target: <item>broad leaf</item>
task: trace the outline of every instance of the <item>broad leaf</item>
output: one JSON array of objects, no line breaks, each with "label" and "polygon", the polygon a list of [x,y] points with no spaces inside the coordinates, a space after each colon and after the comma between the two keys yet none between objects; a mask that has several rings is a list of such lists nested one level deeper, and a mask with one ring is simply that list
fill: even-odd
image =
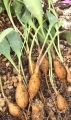
[{"label": "broad leaf", "polygon": [[[16,15],[21,24],[22,24],[21,21],[22,9],[22,8],[24,4],[21,3],[21,2],[17,0],[13,0],[13,7]],[[15,6],[16,6],[16,7],[15,8]]]},{"label": "broad leaf", "polygon": [[22,13],[21,21],[26,24],[28,23],[31,18],[31,14],[30,13],[26,8],[23,14]]},{"label": "broad leaf", "polygon": [[5,37],[0,43],[0,53],[4,55],[5,56],[11,55],[10,54],[10,46],[7,40],[6,39]]},{"label": "broad leaf", "polygon": [[0,13],[4,11],[5,9],[4,5],[2,0],[0,0]]},{"label": "broad leaf", "polygon": [[0,53],[4,55],[11,63],[16,69],[18,72],[18,70],[10,55],[10,46],[6,38],[5,37],[2,41],[1,43],[0,41]]},{"label": "broad leaf", "polygon": [[11,33],[7,35],[7,38],[10,44],[10,45],[15,53],[16,53],[17,57],[20,58],[21,54],[22,42],[22,41],[20,36],[17,32],[13,31]]},{"label": "broad leaf", "polygon": [[46,16],[49,21],[50,24],[53,25],[58,22],[58,19],[54,16],[56,15],[54,15],[47,10],[46,12]]},{"label": "broad leaf", "polygon": [[16,15],[20,18],[21,17],[23,4],[17,0],[13,0],[13,5]]},{"label": "broad leaf", "polygon": [[26,8],[25,11],[22,16],[21,19],[22,22],[26,24],[29,24],[35,31],[36,29],[36,28],[32,20],[32,18],[30,13]]},{"label": "broad leaf", "polygon": [[0,42],[5,38],[7,34],[8,34],[14,30],[13,28],[8,28],[4,30],[0,35]]},{"label": "broad leaf", "polygon": [[23,0],[23,2],[27,8],[31,13],[38,21],[41,26],[42,26],[42,15],[43,11],[42,8],[42,4],[40,0]]}]

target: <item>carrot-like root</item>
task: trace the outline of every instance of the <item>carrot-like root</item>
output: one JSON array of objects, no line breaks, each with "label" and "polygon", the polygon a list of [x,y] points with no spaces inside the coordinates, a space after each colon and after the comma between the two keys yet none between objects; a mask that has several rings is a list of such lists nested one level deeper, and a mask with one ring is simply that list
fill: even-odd
[{"label": "carrot-like root", "polygon": [[20,108],[18,108],[20,107],[15,104],[11,102],[10,101],[5,95],[3,89],[1,80],[1,76],[0,78],[0,82],[2,94],[4,98],[5,99],[9,109],[10,114],[21,119],[21,120],[25,120],[24,115],[23,117],[22,112]]},{"label": "carrot-like root", "polygon": [[63,96],[57,91],[55,87],[53,87],[54,90],[56,95],[57,107],[60,111],[61,109],[61,111],[66,109],[68,105],[67,102]]},{"label": "carrot-like root", "polygon": [[54,70],[58,78],[64,81],[64,83],[67,75],[67,72],[64,66],[60,61],[55,59],[54,61],[53,59]]},{"label": "carrot-like root", "polygon": [[47,73],[49,69],[49,62],[47,58],[45,57],[44,56],[42,63],[41,61],[40,70],[44,73],[46,81],[46,83],[49,90],[49,86],[47,78]]},{"label": "carrot-like root", "polygon": [[15,96],[16,102],[19,107],[23,109],[27,107],[29,100],[28,92],[26,87],[25,86],[22,82],[19,82],[16,89]]},{"label": "carrot-like root", "polygon": [[60,111],[61,109],[61,111],[66,109],[67,107],[67,102],[63,97],[62,95],[58,94],[57,97],[57,106]]},{"label": "carrot-like root", "polygon": [[19,107],[20,106],[18,106],[15,104],[14,104],[7,99],[9,98],[5,98],[9,109],[10,114],[21,119],[21,120],[25,120],[24,116],[23,116],[21,111]]},{"label": "carrot-like root", "polygon": [[29,81],[28,89],[30,100],[34,100],[33,99],[36,95],[37,94],[40,87],[40,83],[39,72],[39,67],[36,63],[36,67],[34,73],[31,77]]},{"label": "carrot-like root", "polygon": [[55,73],[59,79],[61,79],[64,83],[66,88],[66,82],[67,72],[65,66],[62,64],[64,63],[62,63],[57,59],[53,50],[50,52],[52,52],[53,64]]}]

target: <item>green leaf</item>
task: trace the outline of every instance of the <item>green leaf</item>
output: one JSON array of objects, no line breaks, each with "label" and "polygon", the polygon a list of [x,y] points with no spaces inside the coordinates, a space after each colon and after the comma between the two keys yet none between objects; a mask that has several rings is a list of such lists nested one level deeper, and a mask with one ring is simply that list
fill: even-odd
[{"label": "green leaf", "polygon": [[[24,8],[22,8],[24,4],[23,5],[20,1],[16,0],[13,0],[13,6],[15,13],[17,17],[21,24],[21,20],[22,10]],[[16,6],[16,7],[15,8],[15,6]]]},{"label": "green leaf", "polygon": [[30,13],[26,8],[25,11],[22,16],[21,19],[22,22],[26,24],[29,24],[35,31],[36,29],[36,28],[33,21],[32,22],[32,18]]},{"label": "green leaf", "polygon": [[56,30],[57,32],[57,28],[58,29],[62,26],[63,22],[64,21],[60,20],[54,25],[54,27]]},{"label": "green leaf", "polygon": [[56,16],[57,19],[57,14],[54,8],[50,7],[50,10],[53,15]]},{"label": "green leaf", "polygon": [[0,42],[5,38],[7,34],[8,34],[14,30],[13,28],[8,28],[4,30],[0,35]]},{"label": "green leaf", "polygon": [[42,26],[42,15],[43,11],[42,8],[42,4],[40,0],[23,0],[23,2],[27,8],[31,13],[38,21],[41,26]]},{"label": "green leaf", "polygon": [[5,37],[2,41],[1,43],[0,41],[0,53],[4,55],[4,56],[8,56],[10,53],[10,46],[7,40],[6,39]]},{"label": "green leaf", "polygon": [[13,0],[13,7],[17,16],[20,17],[21,17],[22,10],[23,4],[17,0]]},{"label": "green leaf", "polygon": [[22,42],[22,41],[20,36],[17,32],[13,31],[11,33],[7,35],[7,38],[10,44],[10,45],[15,53],[16,53],[17,57],[20,58],[21,54]]},{"label": "green leaf", "polygon": [[22,22],[26,24],[28,23],[31,18],[31,14],[30,13],[26,8],[25,11],[22,16],[21,19]]},{"label": "green leaf", "polygon": [[53,25],[58,22],[58,19],[54,16],[56,15],[54,15],[47,10],[46,12],[46,16],[48,19],[50,24]]},{"label": "green leaf", "polygon": [[69,45],[71,45],[71,31],[66,31],[63,33]]},{"label": "green leaf", "polygon": [[4,38],[0,43],[0,53],[4,55],[11,63],[16,69],[18,72],[18,70],[10,55],[10,46],[6,38]]},{"label": "green leaf", "polygon": [[0,13],[4,11],[5,9],[4,5],[2,1],[0,1]]}]

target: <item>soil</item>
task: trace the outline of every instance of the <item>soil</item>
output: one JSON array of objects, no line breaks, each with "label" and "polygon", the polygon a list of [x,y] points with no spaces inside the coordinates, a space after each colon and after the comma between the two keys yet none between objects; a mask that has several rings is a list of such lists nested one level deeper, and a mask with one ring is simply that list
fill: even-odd
[{"label": "soil", "polygon": [[[43,111],[42,113],[44,117],[44,120],[71,120],[71,83],[66,82],[67,86],[67,90],[65,87],[63,82],[58,79],[53,70],[54,84],[56,88],[60,93],[66,100],[68,104],[68,107],[63,111],[58,110],[56,103],[56,96],[50,83],[50,81],[48,81],[48,83],[50,87],[51,93],[49,90],[46,84],[45,77],[43,73],[42,72],[41,82],[41,86],[39,92],[36,96],[34,100],[41,101],[44,107],[42,107]],[[14,103],[16,103],[15,98],[15,92],[18,82],[18,73],[8,60],[2,55],[0,55],[0,74],[2,78],[2,82],[5,95]],[[60,46],[63,58],[64,58],[64,60],[68,66],[68,67],[71,72],[71,47],[63,37],[64,36],[61,36],[60,41]],[[8,108],[6,103],[2,96],[1,89],[0,92],[0,120],[20,120],[20,119],[11,115]],[[57,1],[54,5],[56,11],[59,18],[59,19],[62,18],[66,20],[66,15],[63,14],[64,10],[70,9],[71,11],[71,5],[65,4],[63,4],[59,1]],[[0,33],[5,29],[11,27],[12,27],[12,25],[8,17],[6,12],[4,10],[4,12],[0,14]],[[23,66],[26,66],[22,68],[25,70],[26,79],[29,80],[29,75],[30,77],[28,70],[28,61],[26,55],[24,55],[22,59]],[[37,50],[36,45],[33,50],[33,60],[36,60],[38,54],[36,52]],[[18,22],[18,21],[15,16],[13,16],[14,22],[15,22],[17,27],[22,31],[22,28]],[[11,52],[11,55],[16,64],[17,63],[17,59],[15,57],[13,52]],[[62,29],[64,29],[71,30],[71,26],[63,26]],[[30,109],[29,115],[28,120],[31,120],[31,111]],[[24,110],[22,110],[23,114],[27,112],[27,108]],[[69,19],[68,21],[71,20],[71,17],[68,13]],[[47,7],[47,5],[46,3],[44,7]],[[48,78],[48,73],[47,76]]]}]

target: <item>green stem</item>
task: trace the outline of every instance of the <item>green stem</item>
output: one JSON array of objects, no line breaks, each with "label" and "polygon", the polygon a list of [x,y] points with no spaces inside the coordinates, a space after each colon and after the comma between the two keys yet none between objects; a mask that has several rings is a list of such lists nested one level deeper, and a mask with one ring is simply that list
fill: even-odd
[{"label": "green stem", "polygon": [[49,35],[51,30],[52,26],[50,26],[47,34],[44,41],[42,48],[39,55],[38,60],[40,59],[42,52],[44,48]]},{"label": "green stem", "polygon": [[19,71],[11,57],[10,54],[7,56],[6,55],[4,56],[8,59],[18,72],[19,72]]},{"label": "green stem", "polygon": [[49,62],[50,65],[49,70],[49,76],[52,87],[54,84],[53,85],[52,73],[52,59],[50,50],[48,50]]},{"label": "green stem", "polygon": [[18,64],[19,74],[20,72],[20,58],[18,56]]},{"label": "green stem", "polygon": [[[40,25],[35,33],[35,36],[34,34],[32,42],[29,55],[29,60],[31,66],[31,56],[32,50],[34,45],[35,39],[40,28]],[[31,67],[32,69],[32,66]]]},{"label": "green stem", "polygon": [[63,61],[63,57],[62,56],[58,51],[54,42],[53,44],[57,54],[61,61],[62,63]]},{"label": "green stem", "polygon": [[50,50],[48,50],[49,62],[50,65],[49,70],[49,79],[54,91],[57,96],[58,92],[55,87],[53,82],[53,78],[52,65],[52,58]]},{"label": "green stem", "polygon": [[40,61],[39,60],[38,58],[39,66],[41,64],[46,54],[51,47],[54,42],[56,35],[57,37],[57,32],[54,37],[53,36],[52,40],[48,46],[45,52]]},{"label": "green stem", "polygon": [[[28,54],[29,53],[28,38],[29,38],[29,33],[30,33],[30,25],[29,28],[27,28],[27,24],[25,24],[25,28],[24,29],[26,29],[24,30],[26,32],[24,33],[24,42],[23,42],[23,48],[22,49],[23,49],[26,43],[25,51]],[[26,31],[25,30],[26,30]]]},{"label": "green stem", "polygon": [[22,73],[24,80],[23,81],[25,86],[27,86],[27,81],[25,75],[23,68],[21,58],[20,60],[20,64]]},{"label": "green stem", "polygon": [[5,100],[6,97],[5,97],[2,85],[1,76],[0,77],[0,83],[2,94]]},{"label": "green stem", "polygon": [[[58,37],[58,49],[59,47],[58,51],[57,48],[55,44],[55,42],[53,42],[53,45],[57,53],[57,54],[59,57],[61,61],[62,62],[63,62],[63,58],[61,54],[60,47],[59,37]],[[57,36],[60,36],[59,35],[60,33],[61,32],[57,32]],[[53,39],[52,35],[50,34],[51,39]],[[59,51],[60,51],[60,52],[59,53]]]}]

